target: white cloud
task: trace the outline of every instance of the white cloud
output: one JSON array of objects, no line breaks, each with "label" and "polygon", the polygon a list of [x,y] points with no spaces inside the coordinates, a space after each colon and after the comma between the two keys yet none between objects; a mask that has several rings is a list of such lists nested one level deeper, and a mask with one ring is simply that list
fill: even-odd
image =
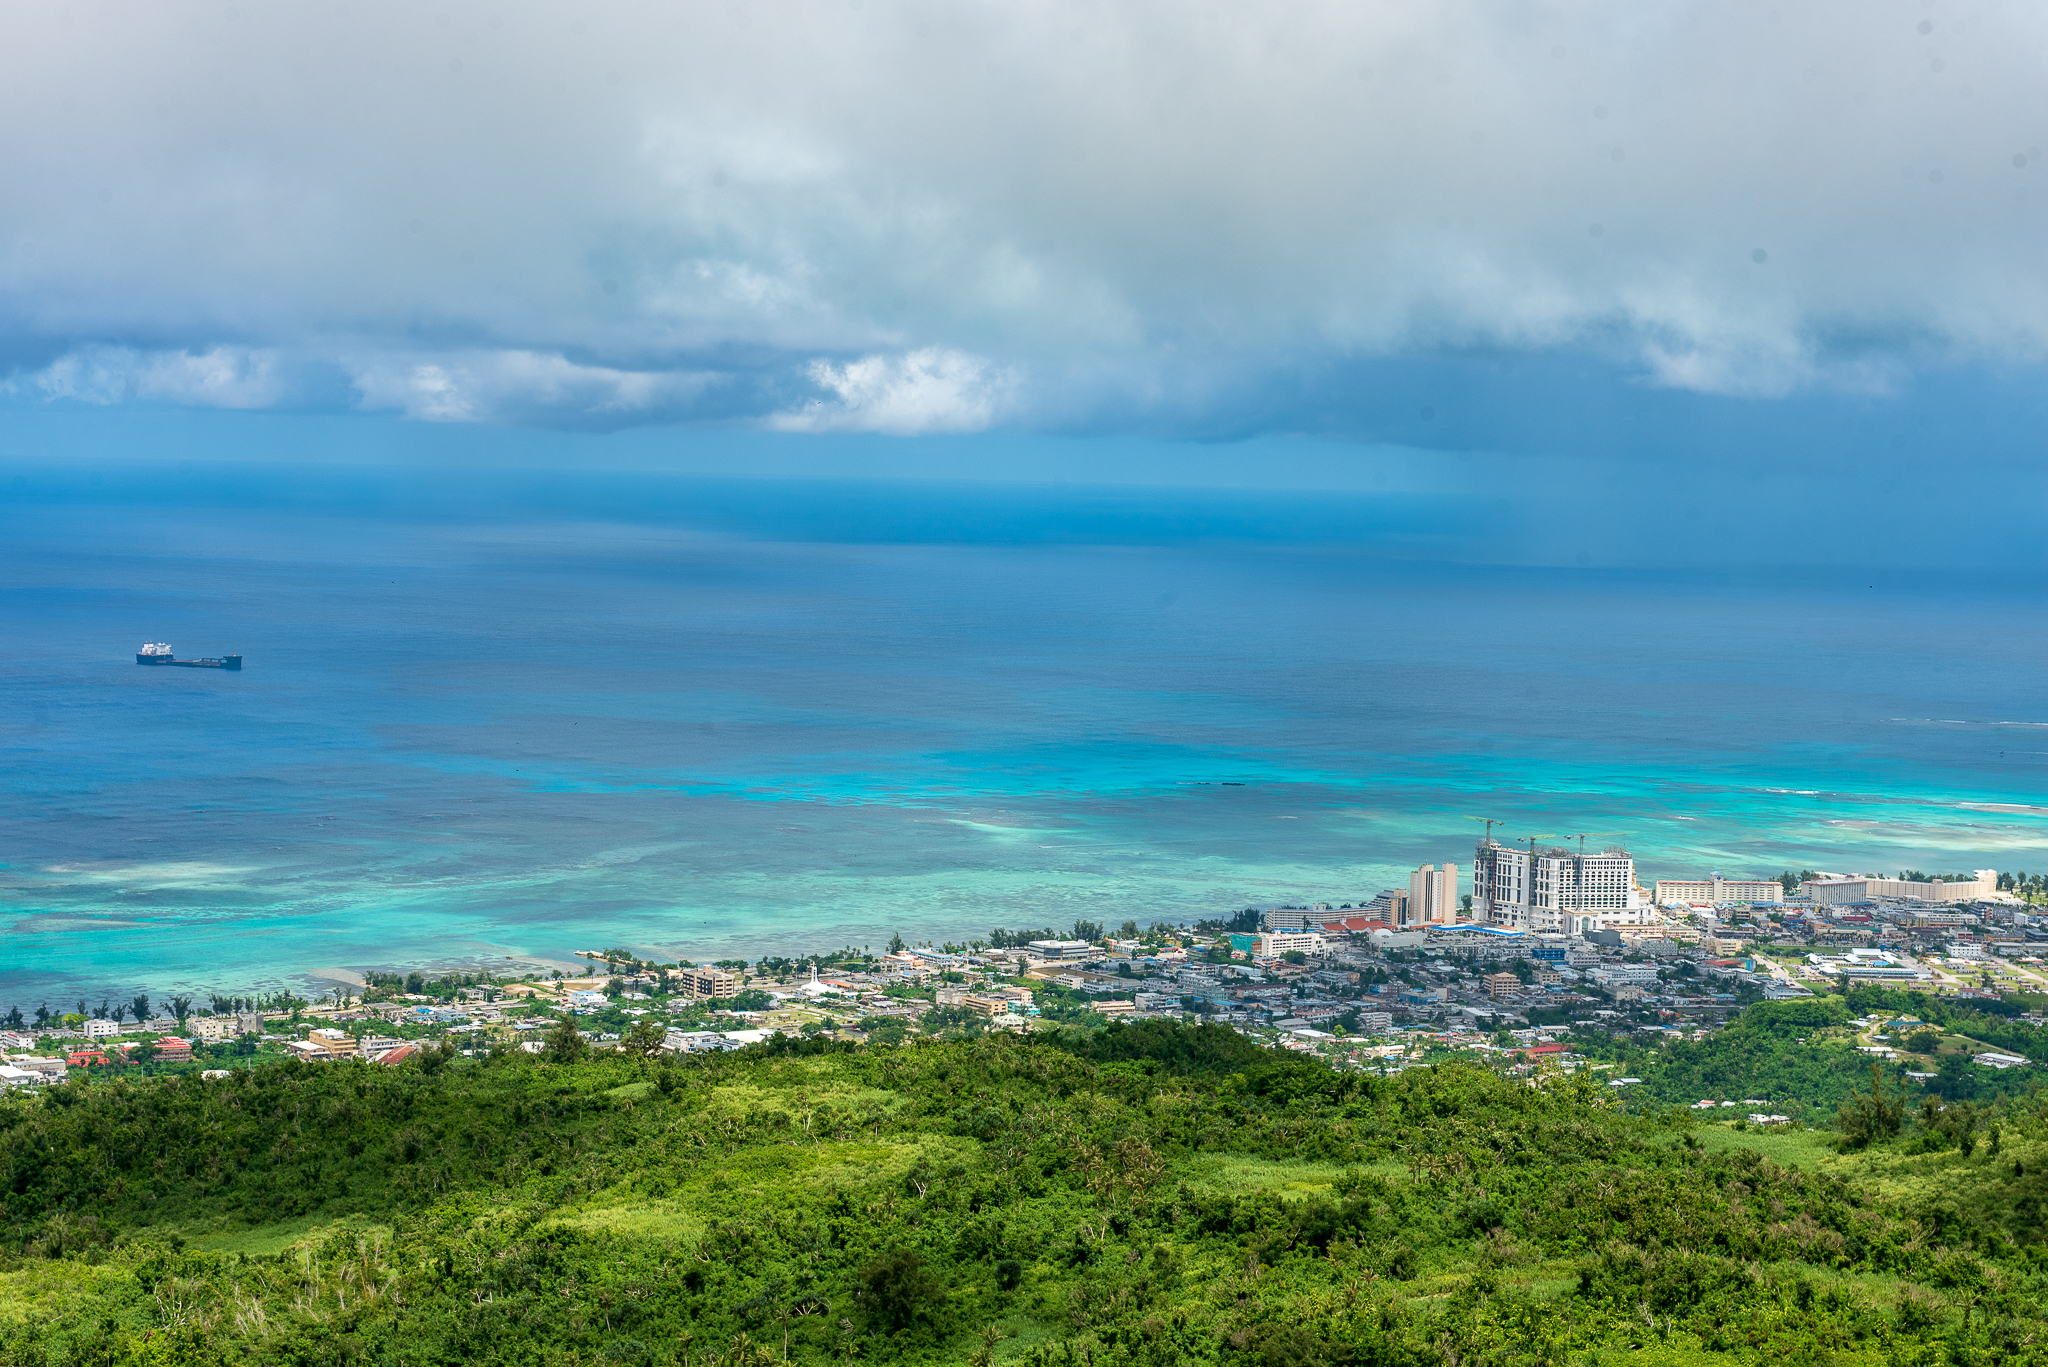
[{"label": "white cloud", "polygon": [[177,351],[146,352],[126,347],[86,346],[67,354],[28,377],[31,387],[48,396],[104,405],[139,400],[223,408],[266,408],[286,401],[292,393],[279,358],[273,351],[219,345],[203,352]]},{"label": "white cloud", "polygon": [[1458,0],[1423,6],[1308,0],[1213,8],[1148,0],[619,3],[601,7],[358,0],[343,8],[164,3],[0,8],[1,331],[43,393],[99,402],[141,397],[238,405],[329,402],[340,374],[367,403],[440,420],[627,422],[697,416],[903,431],[1054,421],[1081,408],[1108,424],[1293,374],[1444,347],[1602,349],[1658,384],[1751,396],[1876,383],[1922,362],[2039,360],[2048,348],[2048,108],[2038,98],[2048,7],[1911,0],[1683,0],[1652,7]]},{"label": "white cloud", "polygon": [[690,373],[634,371],[578,364],[560,356],[527,351],[467,352],[424,358],[377,356],[355,368],[351,379],[366,410],[397,410],[414,419],[445,422],[527,421],[609,426],[686,414],[707,389],[719,383],[718,376]]},{"label": "white cloud", "polygon": [[988,428],[997,418],[1006,397],[1015,388],[1015,376],[978,357],[940,348],[925,348],[898,356],[873,355],[838,366],[821,360],[810,365],[810,378],[833,398],[813,401],[796,410],[774,416],[771,425],[782,430],[875,432],[897,435],[974,432]]}]

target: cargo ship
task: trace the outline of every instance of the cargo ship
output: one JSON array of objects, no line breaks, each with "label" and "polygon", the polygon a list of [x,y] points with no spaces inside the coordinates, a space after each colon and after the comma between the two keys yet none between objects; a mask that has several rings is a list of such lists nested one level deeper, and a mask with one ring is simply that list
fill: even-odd
[{"label": "cargo ship", "polygon": [[175,659],[171,645],[163,643],[146,643],[136,654],[136,663],[144,665],[201,668],[214,668],[237,671],[242,669],[242,655],[232,654],[215,658],[205,657],[189,659]]}]

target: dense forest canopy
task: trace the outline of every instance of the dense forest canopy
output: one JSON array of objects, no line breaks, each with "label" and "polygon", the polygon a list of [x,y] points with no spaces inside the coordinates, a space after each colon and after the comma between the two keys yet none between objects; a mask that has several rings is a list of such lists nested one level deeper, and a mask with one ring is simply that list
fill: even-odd
[{"label": "dense forest canopy", "polygon": [[1372,1077],[1265,1050],[1223,1028],[1144,1022],[1098,1030],[870,1046],[779,1039],[739,1054],[688,1059],[429,1056],[404,1068],[285,1062],[210,1081],[191,1076],[74,1084],[0,1104],[0,1363],[570,1363],[937,1362],[1261,1364],[1563,1362],[1597,1352],[1664,1360],[2033,1361],[2048,1278],[2048,1125],[2030,1099],[2010,1098],[1969,1113],[1930,1111],[1837,1156],[1810,1137],[1702,1126],[1680,1111],[1630,1114],[1583,1077],[1517,1078],[1467,1063]]}]

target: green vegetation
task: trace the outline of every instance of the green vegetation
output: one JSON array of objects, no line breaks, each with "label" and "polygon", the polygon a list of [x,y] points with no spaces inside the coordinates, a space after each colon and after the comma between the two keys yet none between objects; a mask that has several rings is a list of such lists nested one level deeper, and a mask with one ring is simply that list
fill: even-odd
[{"label": "green vegetation", "polygon": [[920,1040],[895,1048],[780,1038],[741,1053],[670,1060],[588,1050],[565,1030],[545,1053],[466,1059],[439,1049],[402,1068],[284,1062],[208,1083],[195,1077],[75,1080],[45,1095],[0,1099],[0,1366],[108,1364],[613,1364],[890,1362],[1145,1365],[1748,1363],[2032,1362],[2047,1288],[2048,1123],[2030,1102],[1925,1110],[1855,1153],[1837,1153],[1812,1133],[1699,1127],[1681,1113],[1627,1114],[1590,1079],[1509,1077],[1470,1062],[1371,1076],[1261,1049],[1227,1029],[1144,1023],[1034,1035]]}]

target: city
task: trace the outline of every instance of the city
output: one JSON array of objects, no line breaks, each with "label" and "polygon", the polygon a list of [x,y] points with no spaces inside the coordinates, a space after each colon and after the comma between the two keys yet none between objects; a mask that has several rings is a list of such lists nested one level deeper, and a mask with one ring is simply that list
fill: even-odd
[{"label": "city", "polygon": [[[83,1070],[194,1072],[211,1079],[266,1059],[357,1060],[390,1066],[448,1055],[590,1047],[651,1055],[733,1051],[781,1036],[899,1044],[916,1034],[958,1036],[1160,1019],[1224,1024],[1261,1043],[1384,1074],[1456,1051],[1491,1057],[1509,1072],[1585,1068],[1620,1088],[1640,1082],[1625,1071],[1645,1046],[1709,1039],[1747,1006],[1878,987],[1930,994],[1961,1006],[2048,995],[2048,916],[2034,911],[2041,878],[1986,869],[1947,878],[1820,873],[1640,880],[1629,851],[1477,843],[1468,883],[1455,863],[1420,865],[1404,885],[1345,902],[1244,909],[1197,925],[1080,922],[1067,930],[963,932],[961,941],[701,964],[653,962],[625,949],[581,951],[584,968],[505,977],[476,972],[366,972],[313,1001],[295,997],[134,1000],[62,1012],[9,1010],[0,1033],[0,1081],[37,1089]],[[1861,1052],[1924,1078],[1875,1027],[1840,1035]],[[1964,1052],[1981,1067],[2006,1070],[2030,1059],[1965,1038]],[[1827,1097],[1745,1099],[1828,1111]]]}]

